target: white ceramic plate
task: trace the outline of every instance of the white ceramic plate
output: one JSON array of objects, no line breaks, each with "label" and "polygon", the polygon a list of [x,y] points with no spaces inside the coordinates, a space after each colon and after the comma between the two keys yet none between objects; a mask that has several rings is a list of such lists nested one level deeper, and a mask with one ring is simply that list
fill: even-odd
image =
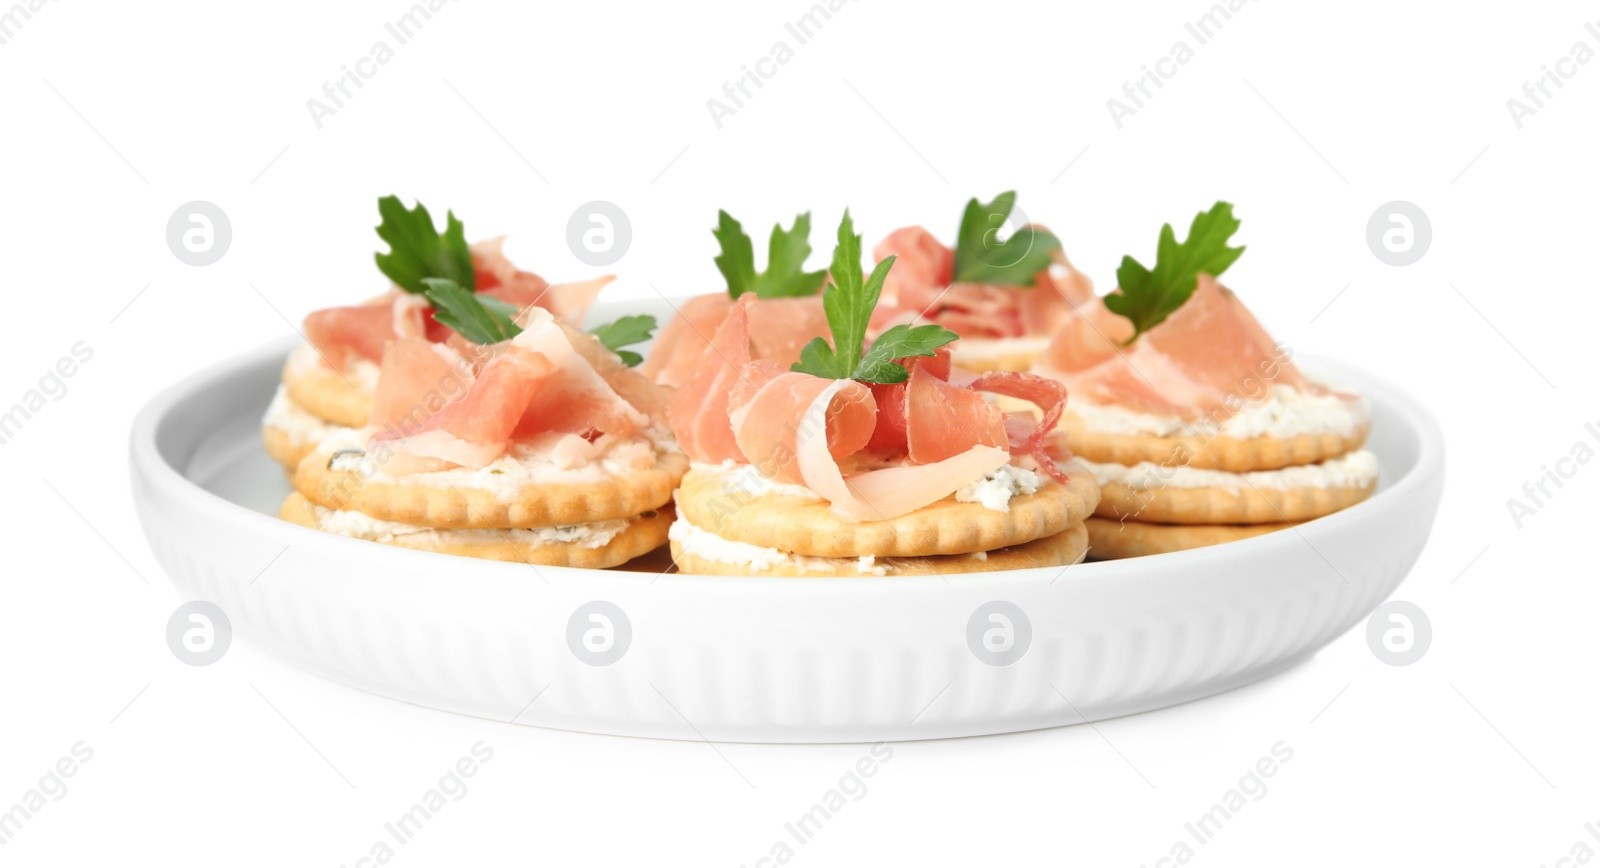
[{"label": "white ceramic plate", "polygon": [[[1191,552],[1070,567],[944,577],[813,579],[736,578],[531,567],[418,552],[319,533],[274,518],[290,486],[259,445],[259,422],[290,344],[262,348],[212,368],[158,395],[140,413],[132,431],[132,488],[153,552],[185,599],[208,599],[227,612],[236,634],[311,672],[384,696],[486,718],[586,732],[751,742],[845,742],[953,737],[1067,725],[1163,707],[1228,690],[1290,667],[1363,619],[1407,574],[1427,540],[1443,488],[1443,443],[1436,425],[1417,401],[1372,377],[1321,362],[1303,365],[1366,393],[1374,404],[1371,442],[1383,472],[1379,492],[1361,505],[1288,531]],[[597,322],[625,311],[597,310]]]}]

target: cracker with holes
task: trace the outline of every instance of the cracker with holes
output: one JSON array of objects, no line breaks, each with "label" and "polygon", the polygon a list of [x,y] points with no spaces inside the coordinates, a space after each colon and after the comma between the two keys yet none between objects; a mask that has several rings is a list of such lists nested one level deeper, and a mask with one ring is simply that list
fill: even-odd
[{"label": "cracker with holes", "polygon": [[1170,553],[1243,540],[1294,527],[1296,523],[1271,523],[1251,525],[1170,525],[1136,521],[1122,521],[1096,516],[1085,521],[1089,560],[1120,559]]},{"label": "cracker with holes", "polygon": [[381,520],[358,512],[330,509],[314,504],[295,492],[284,503],[279,517],[302,526],[357,539],[418,550],[531,565],[600,569],[616,567],[665,545],[673,516],[669,506],[631,517],[595,522],[525,528],[435,528]]}]

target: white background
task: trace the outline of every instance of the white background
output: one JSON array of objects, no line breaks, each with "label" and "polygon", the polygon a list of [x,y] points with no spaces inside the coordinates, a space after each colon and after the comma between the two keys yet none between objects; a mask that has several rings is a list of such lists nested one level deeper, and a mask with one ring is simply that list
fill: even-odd
[{"label": "white background", "polygon": [[[510,233],[517,261],[556,280],[592,275],[565,246],[566,218],[589,199],[614,201],[631,216],[634,239],[607,297],[680,296],[718,288],[709,229],[720,206],[758,228],[812,209],[820,248],[847,204],[871,244],[895,226],[921,221],[948,239],[966,198],[1016,188],[1027,215],[1052,227],[1104,291],[1122,253],[1150,257],[1161,222],[1182,222],[1220,197],[1236,203],[1248,252],[1227,277],[1279,339],[1377,371],[1425,399],[1448,433],[1450,482],[1431,544],[1398,594],[1431,615],[1435,643],[1418,664],[1398,669],[1375,660],[1359,627],[1292,672],[1225,696],[1098,725],[1004,737],[898,745],[867,791],[794,856],[809,865],[1028,864],[1151,865],[1277,741],[1295,751],[1269,788],[1194,856],[1195,864],[1560,864],[1600,814],[1594,729],[1595,497],[1600,468],[1585,468],[1519,529],[1505,504],[1600,422],[1593,380],[1599,63],[1589,63],[1518,130],[1504,103],[1581,40],[1600,50],[1595,4],[1250,3],[1119,131],[1105,103],[1186,34],[1206,3],[849,3],[804,47],[782,28],[808,8],[796,3],[450,4],[318,130],[305,103],[380,40],[405,3],[64,3],[48,3],[1,45],[0,228],[7,317],[0,407],[18,400],[78,341],[95,356],[1,451],[7,553],[0,616],[0,806],[8,806],[80,740],[95,756],[0,852],[5,864],[353,864],[393,820],[478,740],[495,750],[470,789],[395,857],[402,864],[754,864],[868,747],[755,747],[632,740],[510,727],[384,701],[298,673],[238,642],[221,662],[199,670],[177,662],[164,644],[165,621],[179,601],[145,545],[128,494],[125,442],[131,415],[158,388],[243,348],[283,338],[305,312],[378,292],[374,199],[391,191],[464,216],[470,238]],[[195,198],[217,203],[232,218],[232,248],[209,268],[180,264],[164,242],[167,217]],[[1409,268],[1380,264],[1364,240],[1369,215],[1396,198],[1415,202],[1432,217],[1433,247]],[[782,38],[796,55],[718,130],[705,103]]]}]

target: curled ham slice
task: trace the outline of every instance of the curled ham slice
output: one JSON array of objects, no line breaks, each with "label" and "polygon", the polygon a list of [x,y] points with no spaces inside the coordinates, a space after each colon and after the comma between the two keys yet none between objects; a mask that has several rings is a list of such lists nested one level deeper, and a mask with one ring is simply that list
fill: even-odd
[{"label": "curled ham slice", "polygon": [[[855,475],[846,480],[829,448],[831,437],[799,437],[795,444],[795,465],[802,483],[830,502],[833,510],[843,517],[854,521],[888,520],[909,513],[943,498],[1005,465],[1010,459],[1005,449],[981,444],[937,463],[886,468]],[[846,380],[824,381],[825,385],[815,396],[802,416],[811,418],[827,418],[841,392],[860,385]],[[754,413],[746,415],[745,424],[762,424]]]},{"label": "curled ham slice", "polygon": [[417,458],[431,458],[470,468],[481,468],[503,455],[524,412],[545,381],[559,369],[541,353],[513,346],[488,363],[462,398],[444,406],[416,430],[409,432],[388,431],[374,436],[373,444],[390,446],[396,452]]},{"label": "curled ham slice", "polygon": [[[817,440],[834,463],[861,450],[871,437],[878,411],[869,388],[852,380],[832,380],[786,370],[771,361],[755,361],[746,365],[730,397],[730,423],[740,450],[763,475],[785,483],[806,484],[796,458],[808,441]],[[828,390],[830,399],[819,404],[816,396]]]},{"label": "curled ham slice", "polygon": [[[750,313],[756,301],[748,297],[735,304],[714,335],[688,383],[674,396],[669,415],[680,444],[694,462],[747,462],[772,481],[806,486],[828,501],[838,515],[854,521],[882,520],[904,515],[941,499],[1007,464],[1011,457],[1005,416],[969,385],[948,382],[953,372],[948,352],[898,361],[911,372],[907,383],[867,385],[853,380],[835,380],[792,371],[774,360],[751,358]],[[869,450],[873,462],[882,460],[884,450],[908,456],[910,463],[845,476],[839,462]],[[1059,384],[1038,385],[1018,374],[1030,394],[1058,391]],[[1040,439],[1018,429],[1018,441],[1032,446]],[[1001,390],[1022,391],[1007,381],[998,381]]]},{"label": "curled ham slice", "polygon": [[[908,420],[907,383],[892,384],[870,384],[871,389],[879,410],[877,423],[867,449],[875,452],[889,454],[905,454],[908,450],[907,424]],[[940,379],[949,381],[952,371],[950,351],[947,346],[936,349],[934,356],[922,356],[893,360],[898,364],[912,371],[923,369]]]},{"label": "curled ham slice", "polygon": [[1041,418],[1036,421],[1031,418],[1014,414],[1006,415],[1004,427],[1012,454],[1031,455],[1046,474],[1059,482],[1067,483],[1067,476],[1056,464],[1060,446],[1053,450],[1049,435],[1059,422],[1067,401],[1067,388],[1057,381],[1033,374],[1003,371],[986,373],[977,377],[970,386],[971,390],[1003,395],[1035,404],[1041,410]]}]

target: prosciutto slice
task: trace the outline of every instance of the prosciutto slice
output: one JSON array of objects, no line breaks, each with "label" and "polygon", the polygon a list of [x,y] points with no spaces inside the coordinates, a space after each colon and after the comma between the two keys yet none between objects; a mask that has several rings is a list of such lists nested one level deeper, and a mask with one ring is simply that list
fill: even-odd
[{"label": "prosciutto slice", "polygon": [[756,299],[748,294],[733,306],[702,353],[691,378],[673,397],[668,410],[670,423],[681,447],[694,462],[720,463],[726,460],[743,461],[745,457],[738,447],[729,419],[728,404],[729,394],[751,359],[749,309]]},{"label": "prosciutto slice", "polygon": [[431,458],[470,468],[483,467],[503,455],[527,407],[557,367],[542,354],[519,347],[510,347],[486,365],[464,397],[443,407],[416,430],[408,432],[387,432],[374,436],[373,443],[387,443],[394,451],[416,458]]},{"label": "prosciutto slice", "polygon": [[874,249],[874,257],[880,261],[891,255],[898,257],[887,279],[872,324],[875,334],[901,322],[929,322],[945,326],[963,337],[985,339],[1053,335],[1074,316],[1072,308],[1093,298],[1092,286],[1086,276],[1076,270],[1059,250],[1052,252],[1053,266],[1037,274],[1031,288],[954,282],[954,252],[919,225],[895,230]]},{"label": "prosciutto slice", "polygon": [[608,276],[580,282],[552,285],[539,275],[518,269],[503,252],[504,236],[474,244],[470,247],[475,275],[476,291],[496,298],[522,310],[535,305],[574,325],[580,324],[601,289],[615,278]]},{"label": "prosciutto slice", "polygon": [[1067,483],[1067,475],[1055,464],[1060,455],[1059,444],[1052,443],[1049,436],[1058,423],[1067,403],[1067,388],[1057,381],[1033,374],[1014,372],[989,372],[976,377],[969,388],[975,391],[1003,395],[1036,404],[1042,414],[1039,420],[1016,414],[1008,414],[1003,424],[1011,454],[1031,455],[1045,473],[1060,483]]},{"label": "prosciutto slice", "polygon": [[303,325],[306,338],[333,367],[343,369],[354,357],[376,362],[380,361],[388,343],[399,338],[424,336],[425,330],[424,310],[428,307],[425,301],[416,296],[396,290],[362,305],[330,308],[314,311],[305,318]]},{"label": "prosciutto slice", "polygon": [[[869,471],[845,478],[830,449],[831,437],[809,436],[796,439],[794,465],[802,483],[830,502],[832,509],[841,516],[854,521],[886,520],[895,518],[937,501],[1006,464],[1010,460],[1006,449],[978,444],[966,451],[934,464],[901,466]],[[836,406],[841,393],[860,385],[847,380],[827,380],[801,416],[826,419]],[[746,416],[745,424],[771,424],[752,413]],[[854,403],[847,399],[844,406]]]},{"label": "prosciutto slice", "polygon": [[[737,304],[723,292],[694,297],[680,306],[677,313],[661,331],[640,371],[662,385],[679,388],[690,380],[712,337]],[[748,298],[746,313],[752,358],[771,360],[786,368],[798,361],[802,347],[815,337],[829,338],[830,334],[820,296],[756,299],[747,294],[740,299]]]},{"label": "prosciutto slice", "polygon": [[997,407],[988,403],[978,391],[953,385],[934,375],[921,366],[915,366],[905,388],[905,399],[908,410],[906,425],[908,456],[913,464],[934,464],[966,451],[974,445],[1001,447],[1007,443],[1004,415]]},{"label": "prosciutto slice", "polygon": [[[730,397],[730,423],[740,450],[766,477],[791,484],[806,484],[797,458],[808,442],[817,440],[833,464],[861,450],[871,437],[878,411],[869,388],[852,380],[837,381],[785,370],[769,360],[747,363]],[[817,399],[826,390],[830,400],[819,403]]]},{"label": "prosciutto slice", "polygon": [[641,373],[662,385],[677,388],[689,382],[711,340],[733,307],[734,301],[724,292],[696,296],[678,305],[676,312],[655,338],[648,356],[639,369]]},{"label": "prosciutto slice", "polygon": [[417,337],[405,337],[390,343],[383,355],[369,425],[404,433],[416,430],[449,402],[461,398],[466,392],[472,378],[470,366],[453,350]]},{"label": "prosciutto slice", "polygon": [[1317,394],[1327,391],[1308,381],[1237,297],[1209,275],[1201,275],[1192,298],[1173,314],[1126,349],[1120,346],[1133,332],[1126,319],[1111,313],[1098,298],[1084,307],[1080,316],[1053,339],[1040,361],[1039,370],[1065,383],[1077,396],[1098,403],[1116,404],[1147,413],[1193,419],[1203,415],[1223,420],[1248,401],[1263,397],[1274,382]]},{"label": "prosciutto slice", "polygon": [[532,308],[524,313],[523,331],[510,340],[510,346],[536,353],[547,359],[554,368],[541,383],[535,398],[526,405],[514,433],[520,438],[547,432],[584,434],[599,433],[622,437],[633,435],[649,424],[649,417],[622,398],[584,353],[577,349],[568,334],[549,312],[539,308]]}]

